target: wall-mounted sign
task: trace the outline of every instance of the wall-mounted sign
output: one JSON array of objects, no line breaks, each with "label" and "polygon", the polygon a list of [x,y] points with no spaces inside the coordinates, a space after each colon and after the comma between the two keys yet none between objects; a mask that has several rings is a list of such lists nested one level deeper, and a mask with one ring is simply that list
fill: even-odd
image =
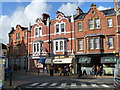
[{"label": "wall-mounted sign", "polygon": [[89,57],[80,57],[78,63],[90,63],[91,62],[91,58]]},{"label": "wall-mounted sign", "polygon": [[117,59],[116,57],[102,57],[101,59],[101,63],[116,63]]}]

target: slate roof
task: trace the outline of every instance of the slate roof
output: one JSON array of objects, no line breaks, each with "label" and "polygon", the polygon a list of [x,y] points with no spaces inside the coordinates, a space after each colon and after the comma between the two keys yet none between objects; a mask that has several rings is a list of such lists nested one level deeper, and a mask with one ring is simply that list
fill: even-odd
[{"label": "slate roof", "polygon": [[106,15],[108,16],[109,15],[115,15],[116,13],[114,9],[114,8],[110,9],[100,11],[102,12]]},{"label": "slate roof", "polygon": [[82,20],[86,14],[87,13],[81,13],[80,15],[76,16],[74,14],[74,19],[77,20]]}]

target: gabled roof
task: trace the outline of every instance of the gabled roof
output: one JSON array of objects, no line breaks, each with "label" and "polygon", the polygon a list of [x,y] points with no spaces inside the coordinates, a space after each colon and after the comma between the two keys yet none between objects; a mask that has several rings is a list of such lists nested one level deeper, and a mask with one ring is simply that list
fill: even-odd
[{"label": "gabled roof", "polygon": [[102,12],[106,15],[108,16],[109,15],[115,15],[116,13],[114,9],[114,8],[110,9],[100,11]]}]

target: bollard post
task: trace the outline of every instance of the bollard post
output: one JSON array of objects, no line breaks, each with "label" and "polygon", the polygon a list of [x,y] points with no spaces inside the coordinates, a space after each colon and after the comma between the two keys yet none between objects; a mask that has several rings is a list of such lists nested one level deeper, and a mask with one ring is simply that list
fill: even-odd
[{"label": "bollard post", "polygon": [[10,71],[10,86],[12,86],[12,71]]}]

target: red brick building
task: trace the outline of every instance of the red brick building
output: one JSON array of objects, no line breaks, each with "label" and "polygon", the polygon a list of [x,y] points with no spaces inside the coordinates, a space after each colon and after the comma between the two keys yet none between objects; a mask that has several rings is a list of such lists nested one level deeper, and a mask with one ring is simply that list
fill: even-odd
[{"label": "red brick building", "polygon": [[36,20],[36,24],[33,25],[31,31],[31,39],[29,45],[31,49],[29,53],[31,53],[32,57],[30,62],[31,62],[30,66],[31,68],[42,67],[42,64],[41,66],[40,61],[44,58],[47,60],[44,62],[47,68],[49,69],[52,61],[50,60],[52,59],[51,56],[55,56],[53,60],[54,68],[55,68],[57,72],[57,70],[59,67],[64,68],[65,65],[69,65],[73,63],[73,59],[74,43],[74,35],[73,22],[71,22],[73,18],[70,16],[66,16],[61,12],[57,11],[55,19],[51,20],[50,19],[49,15],[45,14],[44,13],[42,19],[38,19]]},{"label": "red brick building", "polygon": [[112,70],[114,69],[117,58],[115,54],[115,52],[118,56],[119,52],[120,42],[119,43],[120,39],[119,31],[120,29],[118,28],[119,24],[120,16],[116,16],[116,12],[115,12],[114,8],[101,11],[97,9],[95,4],[92,4],[89,11],[86,13],[82,13],[75,19],[76,43],[76,56],[78,64],[78,67],[81,67],[82,70],[86,69],[87,73],[91,74],[90,73],[91,70],[92,72],[92,68],[90,68],[94,65],[98,66],[102,65],[105,71],[105,74],[109,73],[110,74],[114,73],[113,72]]},{"label": "red brick building", "polygon": [[27,27],[23,27],[19,25],[16,25],[16,26],[15,30],[13,27],[9,34],[9,42],[8,47],[9,51],[8,49],[9,53],[8,51],[9,55],[8,53],[9,57],[8,55],[9,61],[9,66],[11,66],[11,67],[15,65],[16,64],[19,70],[20,69],[26,69],[27,67],[27,56],[28,52],[27,54],[28,50],[28,37],[30,33],[31,32],[29,32]]},{"label": "red brick building", "polygon": [[[19,25],[16,26],[16,30],[12,30],[9,34],[9,44],[10,58],[14,60],[11,60],[15,62],[18,60],[18,62],[25,62],[27,61],[27,64],[30,69],[42,68],[47,67],[48,71],[51,65],[53,65],[56,72],[58,72],[58,68],[62,68],[63,69],[67,64],[67,66],[72,65],[74,69],[72,70],[77,74],[78,70],[86,68],[87,74],[88,72],[89,75],[93,65],[99,66],[102,65],[105,69],[109,69],[111,74],[112,74],[112,70],[114,67],[117,59],[116,55],[120,54],[119,53],[120,42],[120,34],[119,22],[120,18],[119,13],[115,14],[118,9],[116,1],[115,4],[115,8],[104,10],[101,11],[97,9],[95,4],[92,4],[89,11],[85,14],[79,7],[75,10],[78,12],[74,15],[69,16],[65,16],[62,12],[57,11],[55,19],[51,20],[49,15],[44,13],[42,19],[38,18],[36,21],[36,24],[32,25],[32,27],[29,32],[27,28],[24,28]],[[25,38],[26,34],[24,33],[27,32],[27,34],[28,38]],[[22,59],[20,61],[20,58],[24,58]],[[25,59],[29,59],[29,61],[28,61]],[[20,52],[17,51],[20,50]],[[28,56],[27,58],[25,57]],[[20,67],[19,63],[18,64]]]}]

